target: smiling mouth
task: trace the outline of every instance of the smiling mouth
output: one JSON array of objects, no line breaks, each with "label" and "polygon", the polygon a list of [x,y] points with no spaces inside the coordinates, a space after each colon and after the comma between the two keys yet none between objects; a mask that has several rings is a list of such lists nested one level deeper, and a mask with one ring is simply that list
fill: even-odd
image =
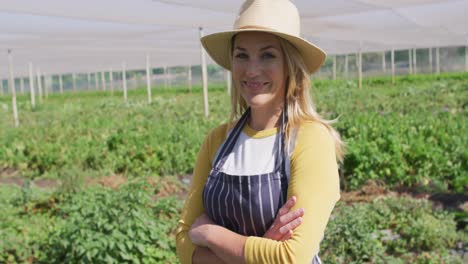
[{"label": "smiling mouth", "polygon": [[246,88],[253,89],[257,89],[262,87],[270,83],[268,82],[255,82],[243,81],[242,83]]}]

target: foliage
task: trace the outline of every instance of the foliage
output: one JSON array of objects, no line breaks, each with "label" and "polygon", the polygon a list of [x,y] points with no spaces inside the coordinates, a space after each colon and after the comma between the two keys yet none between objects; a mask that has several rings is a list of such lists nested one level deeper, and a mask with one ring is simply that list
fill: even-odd
[{"label": "foliage", "polygon": [[[213,87],[210,92],[210,117],[204,119],[201,90],[197,87],[192,94],[182,89],[155,89],[153,104],[144,103],[145,89],[131,90],[128,104],[123,103],[120,92],[111,97],[102,92],[85,92],[78,94],[51,95],[45,103],[34,109],[30,107],[26,96],[18,98],[22,124],[19,130],[9,126],[0,131],[0,169],[13,169],[30,178],[45,176],[61,178],[64,170],[72,169],[90,175],[122,174],[127,176],[176,175],[191,173],[197,151],[204,137],[209,130],[226,121],[229,114],[228,97],[221,87]],[[343,165],[343,187],[347,190],[357,189],[370,179],[384,181],[390,186],[418,187],[431,191],[465,192],[468,185],[468,153],[466,148],[468,124],[465,105],[468,100],[468,74],[445,74],[436,76],[420,75],[399,78],[397,85],[392,86],[389,78],[371,78],[366,80],[365,87],[360,90],[353,81],[315,81],[312,91],[319,112],[328,119],[340,118],[336,126],[346,142],[348,154]],[[10,115],[2,115],[3,120]]]},{"label": "foliage", "polygon": [[466,231],[457,232],[453,215],[443,211],[433,209],[432,204],[426,200],[417,200],[409,198],[388,198],[376,200],[370,203],[360,203],[349,206],[339,203],[327,227],[326,234],[321,246],[321,256],[325,263],[361,263],[365,262],[380,263],[462,263],[461,258],[450,252],[457,248],[457,242],[465,243],[465,248],[468,241]]},{"label": "foliage", "polygon": [[27,185],[21,188],[15,186],[5,185],[0,185],[0,221],[0,263],[25,263],[39,256],[39,242],[45,240],[50,229],[61,221],[47,212],[43,212],[43,208],[51,202],[48,198],[50,194],[39,190],[34,187]]},{"label": "foliage", "polygon": [[152,186],[144,182],[139,182],[126,185],[118,190],[113,190],[101,188],[89,188],[84,191],[64,198],[59,207],[60,214],[64,221],[62,225],[58,226],[48,234],[48,239],[41,244],[39,262],[46,263],[172,263],[176,261],[175,250],[175,238],[171,234],[175,228],[177,219],[176,215],[180,208],[180,202],[174,198],[155,198]]}]

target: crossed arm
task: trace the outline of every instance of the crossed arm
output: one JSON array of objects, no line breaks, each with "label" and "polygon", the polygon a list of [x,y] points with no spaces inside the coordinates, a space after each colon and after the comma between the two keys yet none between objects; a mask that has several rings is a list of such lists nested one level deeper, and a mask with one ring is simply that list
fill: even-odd
[{"label": "crossed arm", "polygon": [[[247,237],[238,234],[213,223],[206,214],[202,214],[191,227],[189,234],[191,241],[198,246],[195,250],[192,257],[192,263],[245,263],[244,258],[244,247]],[[280,210],[272,225],[263,237],[278,241],[285,241],[291,238],[294,229],[301,224],[304,212],[303,208],[292,211],[289,210],[296,204],[296,199],[293,195]]]},{"label": "crossed arm", "polygon": [[245,237],[213,224],[207,219],[203,219],[204,210],[202,202],[202,195],[203,187],[211,167],[211,160],[215,153],[210,153],[210,147],[216,150],[223,140],[212,135],[221,132],[216,130],[207,137],[200,150],[195,168],[191,190],[185,204],[177,232],[177,252],[181,263],[239,263],[309,263],[313,257],[318,251],[320,242],[323,237],[324,231],[332,210],[339,197],[339,188],[338,171],[335,157],[334,144],[326,128],[312,124],[298,130],[296,147],[291,157],[291,173],[288,191],[288,197],[297,196],[297,202],[291,209],[304,208],[305,212],[300,224],[289,239],[282,241],[258,237]]}]

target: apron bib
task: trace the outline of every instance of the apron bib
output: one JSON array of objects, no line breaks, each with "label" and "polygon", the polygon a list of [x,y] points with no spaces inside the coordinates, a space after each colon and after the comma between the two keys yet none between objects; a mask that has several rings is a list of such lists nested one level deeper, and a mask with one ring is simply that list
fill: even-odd
[{"label": "apron bib", "polygon": [[[272,224],[279,210],[287,200],[287,192],[289,179],[285,169],[284,131],[287,118],[283,113],[281,118],[282,122],[280,128],[280,132],[276,137],[278,141],[278,146],[275,156],[275,163],[273,172],[256,175],[233,175],[222,172],[221,169],[226,161],[228,156],[232,151],[247,120],[250,114],[250,107],[243,115],[222,145],[220,150],[214,161],[214,165],[207,179],[203,192],[203,203],[205,211],[208,215],[215,223],[241,235],[262,237]],[[311,263],[316,264],[321,263],[317,254]]]}]

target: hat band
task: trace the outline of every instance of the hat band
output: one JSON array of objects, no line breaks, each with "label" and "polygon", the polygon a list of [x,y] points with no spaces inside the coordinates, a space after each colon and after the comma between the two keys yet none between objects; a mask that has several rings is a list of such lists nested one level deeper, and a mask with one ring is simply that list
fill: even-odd
[{"label": "hat band", "polygon": [[271,28],[259,26],[253,25],[246,25],[248,26],[243,26],[238,28],[238,30],[249,29],[262,29],[266,30],[277,31],[277,30]]}]

